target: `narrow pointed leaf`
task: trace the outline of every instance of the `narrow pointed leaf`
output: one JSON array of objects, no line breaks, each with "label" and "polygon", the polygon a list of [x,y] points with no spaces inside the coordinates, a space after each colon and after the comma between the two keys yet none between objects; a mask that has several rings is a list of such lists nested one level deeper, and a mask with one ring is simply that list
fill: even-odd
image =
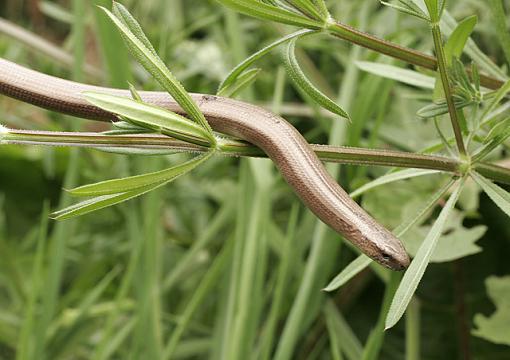
[{"label": "narrow pointed leaf", "polygon": [[323,290],[327,292],[331,292],[336,290],[345,284],[358,274],[365,269],[371,264],[372,260],[367,255],[361,254],[341,271]]},{"label": "narrow pointed leaf", "polygon": [[498,121],[496,124],[489,132],[482,143],[486,144],[488,143],[497,137],[508,128],[510,128],[510,117]]},{"label": "narrow pointed leaf", "polygon": [[451,65],[454,57],[460,58],[465,46],[473,31],[477,23],[477,16],[473,15],[461,21],[452,33],[449,38],[445,45],[444,49],[446,58],[448,65]]},{"label": "narrow pointed leaf", "polygon": [[436,247],[438,241],[444,229],[448,219],[457,202],[464,185],[465,179],[459,180],[459,185],[447,202],[419,249],[416,255],[404,276],[401,282],[393,300],[386,320],[386,329],[393,327],[400,319],[404,313],[422,278],[429,263],[431,257]]},{"label": "narrow pointed leaf", "polygon": [[422,74],[416,71],[405,69],[393,65],[364,61],[356,61],[357,67],[364,71],[386,78],[398,81],[405,84],[427,89],[434,89],[435,85],[435,78],[433,77]]},{"label": "narrow pointed leaf", "polygon": [[350,120],[349,115],[341,107],[315,87],[305,75],[301,69],[295,55],[295,45],[297,38],[293,38],[288,44],[284,54],[285,66],[288,74],[295,84],[299,88],[319,105],[333,113]]},{"label": "narrow pointed leaf", "polygon": [[373,181],[361,187],[350,194],[350,196],[354,198],[359,196],[377,187],[394,182],[417,177],[431,175],[439,173],[439,170],[417,169],[408,169],[405,170],[394,172],[388,174],[380,177]]},{"label": "narrow pointed leaf", "polygon": [[[448,105],[444,99],[438,102],[430,104],[418,110],[417,115],[423,118],[431,118],[446,114],[449,112]],[[465,100],[454,98],[455,107],[459,110],[464,108],[472,104],[473,102],[469,100]]]},{"label": "narrow pointed leaf", "polygon": [[[476,151],[472,158],[474,163],[482,160],[494,150],[509,138],[510,138],[510,125],[502,128],[500,132],[492,136],[483,147]],[[504,125],[509,123],[506,120],[503,124]]]},{"label": "narrow pointed leaf", "polygon": [[124,97],[93,92],[84,92],[83,94],[87,101],[96,106],[102,109],[116,114],[121,116],[126,120],[136,125],[151,129],[184,141],[203,146],[211,146],[207,131],[191,120],[162,108],[140,102]]},{"label": "narrow pointed leaf", "polygon": [[226,86],[218,92],[218,96],[230,97],[234,97],[250,85],[255,81],[261,69],[256,68],[256,69],[247,70],[247,71],[241,74],[237,77],[236,81]]},{"label": "narrow pointed leaf", "polygon": [[327,18],[330,17],[330,14],[326,4],[324,0],[313,0],[317,8],[320,12],[322,14],[323,18]]},{"label": "narrow pointed leaf", "polygon": [[279,39],[268,45],[263,48],[250,56],[235,67],[228,75],[223,81],[220,85],[218,89],[218,95],[226,88],[232,85],[242,73],[251,66],[257,61],[266,55],[271,51],[277,47],[289,41],[294,38],[300,37],[304,35],[309,34],[316,32],[316,31],[306,29],[297,31]]},{"label": "narrow pointed leaf", "polygon": [[503,211],[510,217],[510,193],[509,193],[501,187],[475,172],[471,172],[471,176],[475,181],[484,191],[499,208]]},{"label": "narrow pointed leaf", "polygon": [[495,92],[494,97],[487,107],[484,111],[480,118],[485,119],[491,112],[495,110],[498,105],[506,96],[510,91],[510,80],[509,80],[499,89]]},{"label": "narrow pointed leaf", "polygon": [[131,17],[127,18],[126,12],[119,3],[114,2],[113,5],[116,12],[123,15],[122,20],[105,8],[101,7],[107,15],[117,27],[120,31],[129,49],[135,57],[140,63],[160,84],[176,101],[186,112],[190,117],[205,129],[211,142],[215,142],[212,130],[197,105],[181,84],[168,69],[160,58],[156,54],[154,50],[144,35],[138,23]]},{"label": "narrow pointed leaf", "polygon": [[[393,232],[397,238],[404,236],[413,226],[424,220],[425,216],[436,206],[439,200],[443,198],[456,181],[452,178],[429,199],[424,206],[393,230]],[[374,261],[362,254],[353,261],[332,280],[325,289],[325,291],[334,291],[346,283],[370,265]]]},{"label": "narrow pointed leaf", "polygon": [[135,176],[119,179],[115,179],[79,187],[68,191],[71,195],[78,196],[97,196],[123,193],[136,190],[156,184],[169,182],[190,171],[211,157],[211,153],[210,152],[196,157],[189,161],[161,171]]},{"label": "narrow pointed leaf", "polygon": [[426,21],[429,21],[429,17],[418,8],[419,12],[414,8],[410,6],[410,4],[403,2],[400,3],[403,5],[393,4],[385,1],[381,1],[381,5],[382,4],[389,7],[406,14],[420,18]]},{"label": "narrow pointed leaf", "polygon": [[319,10],[308,0],[286,0],[286,1],[299,11],[308,16],[318,20],[325,20],[323,16]]},{"label": "narrow pointed leaf", "polygon": [[[177,177],[171,177],[171,178],[142,187],[122,193],[98,196],[70,206],[64,209],[55,212],[51,214],[51,217],[56,220],[65,220],[79,216],[101,209],[120,203],[139,196],[156,189],[175,179]],[[206,154],[205,156],[200,156],[194,159],[197,163],[197,165],[208,158]]]},{"label": "narrow pointed leaf", "polygon": [[126,7],[119,3],[113,0],[112,5],[112,12],[131,32],[145,47],[148,50],[155,56],[157,56],[157,52],[144,33],[142,28],[135,18],[130,14]]},{"label": "narrow pointed leaf", "polygon": [[323,21],[315,20],[308,18],[305,16],[277,7],[273,5],[251,0],[215,0],[225,6],[249,16],[255,17],[263,20],[267,20],[302,27],[313,29],[319,29],[323,27]]},{"label": "narrow pointed leaf", "polygon": [[86,200],[55,212],[51,214],[51,217],[56,220],[65,220],[86,214],[98,210],[123,202],[136,197],[153,190],[165,184],[159,184],[125,193],[110,195],[105,195]]}]

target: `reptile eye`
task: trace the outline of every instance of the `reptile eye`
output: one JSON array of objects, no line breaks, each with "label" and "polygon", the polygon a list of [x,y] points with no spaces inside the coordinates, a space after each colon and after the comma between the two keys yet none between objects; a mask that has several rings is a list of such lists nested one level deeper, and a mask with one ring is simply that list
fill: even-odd
[{"label": "reptile eye", "polygon": [[391,257],[390,255],[386,253],[382,253],[382,258],[384,261],[388,261],[392,258]]}]

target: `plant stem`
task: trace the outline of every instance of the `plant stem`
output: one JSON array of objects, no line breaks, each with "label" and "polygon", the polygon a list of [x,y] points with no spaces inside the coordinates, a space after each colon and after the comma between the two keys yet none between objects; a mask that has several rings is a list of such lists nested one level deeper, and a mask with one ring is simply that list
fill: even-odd
[{"label": "plant stem", "polygon": [[[434,57],[418,51],[397,44],[364,32],[339,22],[333,22],[327,26],[327,30],[331,35],[379,53],[404,61],[411,64],[435,71],[438,69],[438,60]],[[494,90],[498,89],[505,83],[500,80],[480,73],[481,84],[486,87]],[[469,67],[466,72],[471,73]]]},{"label": "plant stem", "polygon": [[[2,135],[2,143],[7,144],[30,145],[65,146],[88,147],[104,149],[113,148],[155,150],[159,151],[166,150],[173,152],[208,152],[209,148],[188,143],[165,136],[152,134],[120,135],[104,135],[99,133],[16,130],[9,129],[7,133]],[[456,172],[460,164],[455,160],[439,156],[423,155],[405,152],[347,147],[311,144],[312,149],[322,161],[336,163],[359,165],[373,165],[397,167],[406,167],[432,169],[450,172]],[[262,150],[247,142],[222,138],[219,142],[219,153],[228,156],[261,157],[266,156]]]},{"label": "plant stem", "polygon": [[[151,134],[117,135],[104,135],[99,133],[38,131],[6,129],[6,132],[1,134],[0,144],[36,145],[57,146],[72,146],[105,149],[147,150],[175,152],[208,152],[210,149],[170,138],[166,136]],[[462,164],[457,160],[444,157],[397,151],[326,145],[310,144],[311,148],[322,161],[326,162],[353,165],[378,166],[429,169],[454,173],[458,173]],[[259,157],[267,157],[262,150],[247,142],[224,138],[219,141],[218,154],[228,156]],[[510,169],[487,163],[477,163],[472,166],[476,171],[496,182],[510,184]]]},{"label": "plant stem", "polygon": [[406,360],[416,360],[420,359],[420,325],[421,321],[420,316],[420,304],[417,298],[413,297],[406,312]]},{"label": "plant stem", "polygon": [[457,110],[455,106],[450,82],[447,71],[447,63],[442,41],[441,31],[438,23],[433,23],[431,26],[438,64],[438,68],[443,86],[444,92],[450,115],[452,125],[457,145],[457,147],[462,158],[466,157],[467,154],[463,139],[459,120]]},{"label": "plant stem", "polygon": [[406,62],[422,67],[433,70],[437,69],[437,60],[433,57],[412,49],[404,47],[386,40],[382,39],[349,26],[338,22],[334,22],[328,26],[328,29],[332,35],[358,45]]}]

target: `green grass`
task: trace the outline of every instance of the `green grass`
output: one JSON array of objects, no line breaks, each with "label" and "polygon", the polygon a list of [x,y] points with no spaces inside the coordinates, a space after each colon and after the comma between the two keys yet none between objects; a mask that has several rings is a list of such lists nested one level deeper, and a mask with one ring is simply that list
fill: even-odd
[{"label": "green grass", "polygon": [[[500,209],[508,209],[507,193],[479,174],[468,180],[450,220],[463,218],[461,229],[485,226],[488,232],[476,242],[483,252],[447,263],[429,263],[416,292],[411,291],[406,315],[395,327],[384,332],[385,322],[402,277],[372,264],[333,293],[321,290],[359,255],[302,205],[268,159],[213,157],[192,172],[140,198],[64,222],[49,220],[47,214],[72,204],[63,190],[110,179],[164,170],[190,159],[189,154],[142,157],[111,154],[92,150],[1,145],[0,156],[0,359],[343,359],[453,359],[465,354],[478,359],[507,359],[510,348],[472,335],[474,314],[491,314],[495,307],[486,293],[485,278],[510,274],[510,221]],[[311,84],[349,114],[352,122],[321,110],[314,91],[304,90],[284,72],[285,45],[255,63],[261,70],[236,98],[264,105],[288,119],[312,143],[393,149],[417,152],[427,148],[444,149],[433,121],[415,116],[418,110],[431,103],[431,89],[407,85],[379,74],[389,67],[379,66],[375,72],[364,71],[373,62],[406,68],[404,63],[326,35],[301,38],[296,44],[295,60]],[[214,94],[231,69],[252,54],[297,28],[243,16],[213,1],[193,0],[122,1],[140,24],[163,61],[188,91]],[[54,4],[62,14],[73,19],[71,27],[47,11],[39,15],[21,8],[28,1],[8,0],[0,8],[0,16],[52,42],[74,58],[73,64],[64,65],[9,36],[0,37],[0,51],[4,58],[64,78],[125,88],[132,82],[138,90],[161,88],[130,56],[116,28],[94,4],[110,7],[110,1],[63,1]],[[377,1],[325,1],[333,17],[357,28],[418,50],[433,53],[434,43],[426,22],[381,6]],[[462,59],[465,64],[475,59],[484,73],[504,78],[508,37],[501,33],[509,10],[507,1],[475,2],[465,0],[447,3],[449,13],[459,21],[469,15],[478,14],[478,25]],[[393,229],[419,210],[444,183],[445,175],[414,178],[372,189],[359,200],[378,220]],[[110,125],[78,120],[35,108],[1,96],[0,105],[1,124],[28,129],[102,131]],[[349,192],[389,172],[390,168],[333,164],[327,168]],[[490,130],[509,115],[504,108],[505,94],[501,94],[494,110],[470,145],[495,142]],[[443,203],[410,231],[409,238],[425,239]],[[510,148],[507,140],[488,155],[491,161],[506,160]],[[454,137],[447,114],[436,122],[447,140]],[[89,76],[90,65],[101,70],[102,79]],[[474,112],[470,107],[465,112],[469,125]],[[475,185],[482,181],[488,197]],[[435,74],[424,69],[424,75],[434,78]]]}]

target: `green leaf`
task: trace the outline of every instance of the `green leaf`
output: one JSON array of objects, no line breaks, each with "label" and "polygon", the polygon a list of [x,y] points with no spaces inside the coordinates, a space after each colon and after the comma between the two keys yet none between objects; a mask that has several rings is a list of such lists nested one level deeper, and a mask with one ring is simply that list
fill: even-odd
[{"label": "green leaf", "polygon": [[372,261],[367,255],[361,254],[336,276],[323,290],[327,292],[331,292],[336,290],[345,284],[362,271],[369,266]]},{"label": "green leaf", "polygon": [[428,214],[433,210],[438,203],[447,193],[456,182],[455,178],[451,178],[428,199],[424,205],[420,207],[417,211],[412,214],[396,228],[393,231],[396,237],[401,238],[414,226],[425,219]]},{"label": "green leaf", "polygon": [[451,66],[453,61],[454,57],[460,58],[463,52],[463,50],[475,27],[477,23],[477,16],[473,15],[462,20],[455,29],[450,36],[444,47],[445,54],[447,65]]},{"label": "green leaf", "polygon": [[268,20],[291,25],[313,29],[320,29],[324,26],[323,21],[314,20],[287,10],[277,7],[273,5],[254,0],[215,0],[223,5],[246,15],[264,20]]},{"label": "green leaf", "polygon": [[124,97],[94,92],[84,92],[83,94],[87,101],[96,106],[109,112],[119,115],[128,122],[168,135],[187,142],[207,147],[211,146],[207,131],[199,125],[184,117],[162,108],[156,106],[143,103]]},{"label": "green leaf", "polygon": [[482,143],[487,144],[496,138],[501,134],[505,132],[506,129],[510,128],[510,117],[501,120],[497,122],[489,132]]},{"label": "green leaf", "polygon": [[329,323],[330,330],[337,336],[340,346],[344,352],[347,359],[350,360],[358,360],[361,358],[363,349],[359,340],[339,310],[338,310],[333,302],[329,299],[324,308],[324,314]]},{"label": "green leaf", "polygon": [[398,81],[405,84],[427,89],[434,89],[435,83],[435,78],[433,77],[422,74],[416,71],[405,69],[392,65],[366,61],[356,61],[357,67],[364,71],[386,78]]},{"label": "green leaf", "polygon": [[157,55],[154,49],[143,33],[140,26],[136,21],[123,6],[113,1],[113,8],[116,15],[112,14],[108,9],[101,7],[117,27],[120,31],[130,51],[140,63],[160,84],[175,100],[192,119],[205,129],[210,143],[215,144],[215,139],[211,128],[201,111],[182,85],[173,75]]},{"label": "green leaf", "polygon": [[48,220],[49,202],[45,202],[42,213],[37,240],[37,246],[33,263],[33,268],[31,272],[30,285],[23,311],[23,319],[19,330],[17,350],[17,358],[22,359],[30,359],[34,358],[34,352],[33,339],[38,335],[37,330],[37,310],[42,308],[37,306],[41,293],[45,291],[44,270],[44,261],[46,252],[46,248],[48,240]]},{"label": "green leaf", "polygon": [[[123,5],[115,1],[112,1],[112,9],[113,13],[129,30],[143,45],[149,52],[153,55],[157,57],[157,53],[156,51],[143,31],[142,27]],[[126,36],[126,34],[121,33],[121,35]]]},{"label": "green leaf", "polygon": [[[502,126],[501,128],[498,127],[500,133],[493,133],[484,146],[479,149],[473,154],[472,159],[473,162],[477,162],[483,160],[487,156],[510,137],[510,127],[506,126]],[[503,122],[503,125],[507,124],[507,122]]]},{"label": "green leaf", "polygon": [[[174,176],[160,182],[156,182],[146,186],[138,188],[135,187],[133,190],[122,193],[98,196],[70,206],[61,210],[55,212],[51,214],[51,217],[56,220],[65,220],[79,216],[101,209],[129,200],[156,189],[177,178],[177,176]],[[201,156],[197,157],[189,162],[195,161],[195,166],[193,167],[188,167],[186,172],[188,172],[208,158],[212,152],[211,152]],[[87,190],[82,187],[81,194],[85,193]],[[104,185],[100,184],[95,184],[99,187]],[[179,175],[185,174],[184,172]]]},{"label": "green leaf", "polygon": [[509,80],[499,89],[494,93],[494,97],[490,103],[484,111],[480,118],[485,119],[491,112],[495,110],[498,105],[506,96],[510,91],[510,80]]},{"label": "green leaf", "polygon": [[325,0],[312,0],[315,4],[317,8],[320,12],[322,15],[324,19],[326,19],[330,17],[330,15],[329,11],[325,2]]},{"label": "green leaf", "polygon": [[420,18],[426,21],[430,21],[429,16],[421,10],[422,9],[415,4],[407,0],[399,0],[400,5],[391,3],[384,1],[379,1],[384,5],[390,7],[407,14],[413,16]]},{"label": "green leaf", "polygon": [[406,272],[401,282],[393,300],[386,320],[386,329],[393,327],[399,321],[406,309],[421,280],[426,269],[449,217],[455,206],[462,190],[465,179],[459,180],[459,185],[445,205],[430,231],[417,252],[416,256]]},{"label": "green leaf", "polygon": [[431,23],[437,23],[440,21],[442,14],[444,10],[445,2],[445,0],[424,0],[426,6],[429,13]]},{"label": "green leaf", "polygon": [[495,32],[497,36],[506,58],[507,64],[510,64],[510,35],[508,31],[508,12],[505,12],[505,7],[504,0],[488,0],[488,4],[491,10],[491,23],[494,27]]},{"label": "green leaf", "polygon": [[437,170],[419,169],[408,169],[395,172],[392,172],[386,175],[382,176],[350,193],[351,198],[355,198],[373,189],[383,185],[407,179],[423,176],[437,174],[441,172]]},{"label": "green leaf", "polygon": [[219,96],[230,97],[234,97],[254,82],[261,69],[255,68],[257,69],[252,69],[248,70],[241,74],[237,77],[235,82],[230,84],[222,89],[216,94]]},{"label": "green leaf", "polygon": [[65,220],[79,216],[101,209],[120,203],[144,194],[164,185],[165,184],[159,184],[126,193],[101,196],[86,200],[77,204],[75,204],[51,214],[51,218],[58,220]]},{"label": "green leaf", "polygon": [[140,175],[119,179],[115,179],[87,185],[72,189],[67,192],[74,196],[96,196],[117,194],[137,190],[141,188],[145,188],[154,184],[167,183],[190,171],[211,157],[211,152],[196,157],[186,162],[161,171]]},{"label": "green leaf", "polygon": [[305,75],[301,69],[295,55],[295,44],[298,38],[294,38],[289,41],[284,55],[285,65],[288,74],[296,86],[299,88],[313,100],[321,106],[335,114],[350,120],[349,116],[341,107],[315,87]]},{"label": "green leaf", "polygon": [[[470,38],[468,41],[464,51],[468,56],[484,70],[487,74],[496,78],[504,80],[508,78],[504,71],[501,69],[478,47],[474,41]],[[441,20],[441,28],[445,34],[451,33],[457,25],[457,22],[453,16],[446,10]],[[419,0],[411,0],[419,5]]]},{"label": "green leaf", "polygon": [[305,29],[297,31],[279,39],[253,54],[236,66],[228,75],[223,81],[220,85],[218,89],[218,95],[226,88],[230,86],[237,81],[237,78],[247,69],[257,61],[274,49],[280,45],[285,43],[294,38],[303,36],[307,34],[316,33],[316,31]]},{"label": "green leaf", "polygon": [[[418,110],[417,115],[423,118],[431,118],[446,114],[448,113],[448,105],[444,99],[434,103],[430,104]],[[459,110],[471,105],[474,101],[454,98],[455,107]]]},{"label": "green leaf", "polygon": [[[475,244],[487,232],[487,227],[483,226],[478,226],[467,229],[462,225],[463,215],[456,210],[450,219],[444,231],[447,234],[443,236],[434,251],[429,262],[436,263],[448,262],[481,252],[483,250]],[[430,228],[429,226],[424,226],[413,230],[407,234],[404,238],[406,249],[410,255],[415,256],[422,242]]]},{"label": "green leaf", "polygon": [[[418,211],[414,213],[397,227],[393,231],[393,232],[397,238],[403,237],[412,227],[422,221],[429,212],[436,206],[440,199],[442,199],[454,183],[455,179],[450,179],[449,181],[431,196],[425,204]],[[338,289],[370,265],[374,261],[362,254],[353,261],[338,275],[330,282],[324,290],[330,292]]]},{"label": "green leaf", "polygon": [[510,193],[509,193],[499,186],[495,184],[478,173],[476,172],[471,172],[470,175],[475,181],[484,191],[498,207],[502,210],[510,217]]},{"label": "green leaf", "polygon": [[496,307],[496,311],[489,317],[482,314],[475,315],[474,320],[475,325],[477,329],[472,330],[472,334],[497,344],[510,345],[510,333],[509,329],[510,319],[510,276],[500,277],[493,276],[486,279],[486,285],[488,295]]},{"label": "green leaf", "polygon": [[323,15],[314,5],[310,0],[285,0],[290,4],[296,9],[305,15],[312,18],[319,20],[325,21],[326,19]]}]

